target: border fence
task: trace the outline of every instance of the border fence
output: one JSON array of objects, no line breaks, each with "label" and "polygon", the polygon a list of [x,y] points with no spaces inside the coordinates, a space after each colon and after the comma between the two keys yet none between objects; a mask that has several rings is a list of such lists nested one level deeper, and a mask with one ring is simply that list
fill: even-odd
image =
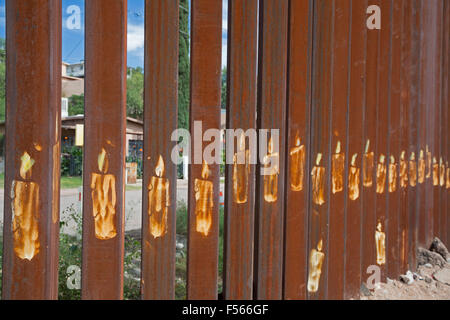
[{"label": "border fence", "polygon": [[[393,278],[417,266],[416,249],[428,245],[435,235],[449,246],[450,141],[448,137],[450,120],[449,81],[450,0],[229,0],[228,21],[227,129],[279,129],[279,151],[273,152],[269,143],[267,157],[278,157],[280,166],[268,175],[259,174],[264,164],[226,164],[223,298],[228,299],[358,299],[361,285],[369,276],[368,267],[378,265],[382,279]],[[6,137],[3,281],[3,299],[57,299],[61,131],[61,0],[6,0],[7,50]],[[83,226],[82,299],[122,299],[123,293],[125,158],[127,0],[90,0],[86,2],[86,68]],[[175,217],[177,166],[169,159],[176,144],[170,137],[177,126],[178,28],[178,0],[146,0],[145,44],[144,155],[141,292],[144,299],[174,299],[175,283]],[[219,208],[219,165],[203,163],[189,167],[187,299],[218,299]],[[191,80],[190,125],[202,120],[203,130],[220,127],[222,19],[222,0],[191,0]],[[369,6],[380,7],[380,28],[369,28]],[[192,149],[205,150],[206,142],[193,141]],[[243,144],[236,143],[236,152],[250,152]]]}]

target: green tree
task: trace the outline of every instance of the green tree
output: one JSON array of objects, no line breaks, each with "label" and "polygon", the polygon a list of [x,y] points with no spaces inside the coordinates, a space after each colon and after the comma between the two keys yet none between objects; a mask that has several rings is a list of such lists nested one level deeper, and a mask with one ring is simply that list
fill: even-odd
[{"label": "green tree", "polygon": [[138,119],[143,119],[143,105],[144,83],[144,77],[143,70],[140,66],[136,68],[128,68],[127,91],[127,116],[129,116]]},{"label": "green tree", "polygon": [[189,112],[190,90],[190,72],[189,49],[190,44],[188,24],[189,14],[189,7],[188,0],[180,0],[179,21],[180,34],[179,35],[179,80],[178,87],[179,85],[178,94],[178,127],[188,129],[189,127]]},{"label": "green tree", "polygon": [[84,94],[80,94],[82,95],[72,95],[69,99],[69,116],[84,114]]}]

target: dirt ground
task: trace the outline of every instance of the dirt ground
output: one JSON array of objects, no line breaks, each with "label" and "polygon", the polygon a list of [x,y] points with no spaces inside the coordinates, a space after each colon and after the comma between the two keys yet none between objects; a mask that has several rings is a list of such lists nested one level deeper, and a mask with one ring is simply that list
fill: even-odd
[{"label": "dirt ground", "polygon": [[[416,273],[416,279],[411,284],[407,284],[397,279],[395,280],[388,280],[388,283],[380,283],[377,288],[373,291],[371,296],[362,296],[360,300],[450,300],[450,264],[447,263],[445,267],[443,268],[436,266],[428,265],[420,266]],[[441,279],[441,281],[435,280],[437,279]]]}]

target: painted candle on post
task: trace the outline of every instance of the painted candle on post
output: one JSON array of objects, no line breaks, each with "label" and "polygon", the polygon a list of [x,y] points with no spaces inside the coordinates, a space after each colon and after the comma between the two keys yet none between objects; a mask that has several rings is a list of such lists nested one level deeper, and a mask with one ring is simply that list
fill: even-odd
[{"label": "painted candle on post", "polygon": [[445,184],[445,167],[442,156],[440,159],[440,185],[442,188]]},{"label": "painted candle on post", "polygon": [[423,184],[425,182],[426,172],[426,162],[424,156],[424,151],[422,150],[420,150],[419,158],[418,163],[418,182],[419,184]]},{"label": "painted candle on post", "polygon": [[196,202],[195,204],[196,226],[196,231],[202,234],[206,237],[209,233],[211,229],[212,225],[212,210],[214,206],[213,197],[213,182],[208,180],[210,172],[207,164],[204,160],[201,175],[203,179],[195,179],[194,184],[195,198]]},{"label": "painted candle on post", "polygon": [[155,239],[163,236],[167,233],[168,223],[168,208],[170,205],[170,184],[169,180],[163,177],[165,168],[162,156],[160,154],[155,171],[156,176],[153,175],[148,186],[148,204],[149,226],[149,232]]},{"label": "painted candle on post", "polygon": [[316,166],[314,166],[311,173],[312,179],[312,192],[313,202],[318,205],[323,205],[325,202],[325,197],[324,193],[325,185],[325,167],[321,166],[320,167],[321,158],[322,160],[322,155],[320,152],[317,156],[316,161]]},{"label": "painted candle on post", "polygon": [[377,264],[381,266],[385,264],[386,262],[385,240],[386,238],[385,234],[382,230],[382,225],[380,221],[377,226],[377,229],[375,233],[376,248],[377,256]]},{"label": "painted candle on post", "polygon": [[323,247],[323,243],[322,239],[318,242],[317,249],[312,249],[310,253],[309,262],[309,271],[307,287],[308,291],[313,293],[318,291],[319,287],[322,268],[323,263],[325,255],[322,251]]},{"label": "painted candle on post", "polygon": [[409,166],[409,177],[410,185],[411,187],[415,187],[417,182],[417,166],[415,158],[415,154],[416,153],[412,152],[410,157]]},{"label": "painted candle on post", "polygon": [[406,188],[408,184],[408,164],[406,160],[405,159],[405,151],[402,151],[400,158],[400,184],[401,188]]},{"label": "painted candle on post", "polygon": [[108,173],[109,162],[107,152],[103,147],[102,150],[98,157],[98,165],[99,173],[92,173],[91,180],[91,191],[93,214],[95,222],[95,235],[98,240],[108,240],[114,238],[117,234],[115,222],[116,208],[116,192],[115,179],[114,175]]},{"label": "painted candle on post", "polygon": [[358,199],[359,197],[360,175],[360,170],[356,165],[357,154],[354,154],[352,158],[351,164],[349,170],[348,184],[349,190],[349,196],[350,200],[354,201]]},{"label": "painted candle on post", "polygon": [[389,192],[391,193],[395,192],[397,188],[397,165],[395,162],[395,157],[393,156],[390,157],[389,172],[388,176]]},{"label": "painted candle on post", "polygon": [[18,258],[31,261],[39,252],[40,245],[38,224],[39,214],[39,185],[31,180],[31,169],[35,162],[26,151],[21,158],[20,176],[22,180],[13,180],[12,184],[11,193],[13,216],[13,223],[12,227],[14,244],[14,251]]},{"label": "painted candle on post", "polygon": [[374,152],[369,152],[370,146],[370,140],[367,140],[364,156],[363,154],[363,183],[364,187],[371,187],[373,183],[373,179],[374,157]]},{"label": "painted candle on post", "polygon": [[247,203],[248,199],[248,188],[249,182],[248,180],[250,172],[250,151],[246,150],[245,135],[241,134],[237,153],[234,154],[233,161],[233,187],[234,199],[235,203],[240,204]]},{"label": "painted candle on post", "polygon": [[427,157],[426,161],[427,165],[427,169],[426,178],[431,178],[432,174],[432,155],[429,149],[428,144],[426,147],[426,157]]},{"label": "painted candle on post", "polygon": [[436,158],[435,156],[433,159],[433,165],[432,169],[433,175],[433,186],[439,186],[439,174],[440,168]]},{"label": "painted candle on post", "polygon": [[376,192],[380,194],[384,193],[386,180],[386,172],[387,170],[385,162],[385,157],[384,155],[380,155],[379,163],[377,165],[377,178],[376,176],[377,181],[377,185]]},{"label": "painted candle on post", "polygon": [[290,151],[291,170],[290,171],[290,180],[291,190],[296,191],[302,191],[304,182],[305,160],[306,153],[305,150],[305,146],[301,144],[301,139],[297,135],[296,141],[296,145]]},{"label": "painted candle on post", "polygon": [[344,182],[345,160],[345,155],[341,150],[341,145],[340,141],[338,141],[336,149],[336,153],[332,156],[332,190],[333,194],[343,191]]},{"label": "painted candle on post", "polygon": [[268,154],[264,156],[263,160],[264,170],[265,175],[264,176],[264,198],[266,202],[272,203],[278,201],[278,184],[279,166],[278,168],[279,160],[279,156],[278,152],[274,152],[273,147],[273,142],[271,137],[268,143]]}]

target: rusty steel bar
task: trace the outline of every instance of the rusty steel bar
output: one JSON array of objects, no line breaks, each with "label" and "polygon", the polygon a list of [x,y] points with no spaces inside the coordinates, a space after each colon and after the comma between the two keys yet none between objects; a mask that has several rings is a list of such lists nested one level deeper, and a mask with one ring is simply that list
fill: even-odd
[{"label": "rusty steel bar", "polygon": [[327,299],[344,299],[345,252],[345,223],[346,205],[348,197],[348,186],[347,182],[349,157],[346,153],[348,120],[347,110],[349,101],[349,73],[350,67],[349,63],[350,51],[350,17],[351,0],[337,0],[334,5],[333,11],[334,19],[334,26],[332,44],[333,53],[331,74],[332,88],[330,122],[331,126],[329,136],[330,142],[328,154],[330,163],[330,170],[331,182],[329,186],[330,197],[329,208],[328,280]]},{"label": "rusty steel bar", "polygon": [[[252,150],[249,145],[252,136],[246,137],[247,129],[256,129],[257,77],[258,6],[258,0],[230,0],[229,5],[228,34],[229,38],[228,55],[228,74],[227,129],[243,130],[243,132],[236,131],[235,136],[227,136],[228,140],[233,139],[233,149],[228,149],[233,155],[233,163],[226,164],[225,211],[224,272],[224,298],[230,300],[235,299],[248,300],[253,298],[253,274],[255,187],[255,165],[250,163],[250,157],[257,157],[256,150]],[[257,136],[253,136],[255,144]]]},{"label": "rusty steel bar", "polygon": [[[445,162],[446,158],[444,144],[447,137],[443,128],[449,125],[442,122],[449,108],[449,104],[444,105],[444,96],[445,92],[443,89],[443,85],[445,82],[444,74],[445,66],[445,59],[448,58],[449,51],[441,51],[445,48],[444,37],[446,24],[444,14],[444,1],[439,1],[437,4],[437,17],[436,21],[437,25],[437,43],[438,83],[439,88],[437,94],[437,99],[439,107],[438,126],[438,131],[437,136],[439,140],[439,186],[439,214],[440,218],[439,231],[438,235],[440,239],[446,243],[447,234],[446,230],[447,220],[447,214],[444,212],[446,195],[445,188]],[[450,35],[448,33],[446,37],[448,39]]]},{"label": "rusty steel bar", "polygon": [[419,154],[418,141],[419,127],[418,129],[419,106],[418,101],[419,101],[420,67],[420,22],[421,6],[422,2],[419,0],[413,0],[412,5],[413,9],[412,13],[411,28],[410,67],[409,71],[410,81],[409,122],[408,126],[409,132],[409,147],[407,152],[408,156],[408,172],[409,178],[408,197],[409,201],[408,224],[409,230],[408,234],[409,240],[409,251],[408,256],[410,269],[415,269],[416,264],[415,259],[418,233],[417,228],[418,213],[417,208],[417,177],[418,173],[417,166],[417,155]]},{"label": "rusty steel bar", "polygon": [[[377,29],[367,30],[366,53],[366,86],[365,99],[364,122],[364,148],[362,172],[362,196],[363,200],[362,221],[363,238],[362,239],[362,264],[361,269],[362,277],[362,281],[365,282],[368,275],[367,268],[372,265],[376,265],[376,252],[375,239],[374,235],[376,231],[376,201],[377,179],[377,165],[379,161],[379,155],[377,151],[377,137],[379,133],[377,130],[377,110],[379,103],[379,98],[378,94],[379,86],[378,82],[379,70],[379,60],[380,30]],[[380,6],[382,0],[370,1],[370,5],[376,5]],[[382,17],[386,16],[387,12],[382,12]]]},{"label": "rusty steel bar", "polygon": [[450,243],[450,219],[449,215],[450,209],[449,195],[450,189],[450,161],[449,146],[450,140],[448,136],[449,130],[448,125],[450,122],[450,111],[448,107],[450,105],[449,86],[450,84],[449,79],[450,57],[446,53],[450,52],[450,5],[449,1],[444,1],[442,13],[443,13],[443,31],[442,35],[443,39],[442,54],[443,58],[442,69],[442,75],[443,79],[442,84],[442,101],[443,115],[441,119],[442,132],[441,136],[443,137],[442,145],[443,151],[443,156],[445,160],[445,184],[442,188],[443,205],[442,210],[442,214],[444,221],[443,225],[445,229],[444,239],[442,240],[448,247]]},{"label": "rusty steel bar", "polygon": [[286,178],[285,248],[284,269],[284,299],[306,299],[307,265],[309,185],[309,174],[311,170],[309,161],[310,131],[311,82],[313,6],[313,0],[291,0],[289,10],[289,32],[287,97],[288,101],[287,112],[288,116],[287,121]]},{"label": "rusty steel bar", "polygon": [[390,74],[392,51],[391,43],[392,19],[393,10],[391,0],[380,0],[380,8],[382,13],[381,18],[381,30],[379,30],[379,36],[378,53],[379,57],[378,72],[378,91],[377,93],[378,99],[376,125],[377,135],[376,141],[377,157],[377,164],[374,177],[376,201],[376,225],[374,230],[366,236],[371,237],[375,244],[375,255],[372,264],[380,266],[381,274],[381,281],[385,282],[386,276],[386,227],[388,219],[388,185],[389,149],[388,143],[389,137],[388,133],[390,106],[391,74]]},{"label": "rusty steel bar", "polygon": [[350,83],[348,113],[348,141],[346,153],[349,159],[348,194],[346,219],[345,266],[345,293],[344,297],[347,299],[359,297],[361,281],[361,248],[362,232],[361,228],[362,202],[361,196],[362,186],[362,160],[364,148],[363,133],[363,125],[366,81],[365,77],[366,61],[366,51],[365,46],[367,34],[366,20],[367,0],[358,1],[351,2],[351,45],[350,68]]},{"label": "rusty steel bar", "polygon": [[83,245],[82,268],[82,299],[121,299],[123,295],[124,220],[124,187],[126,112],[126,56],[127,0],[91,0],[86,2],[86,42],[85,57],[86,61],[85,104],[85,123],[84,134],[86,138],[84,148],[83,195]]},{"label": "rusty steel bar", "polygon": [[439,189],[437,171],[439,164],[439,143],[434,141],[439,138],[439,130],[435,127],[440,123],[439,116],[438,99],[437,82],[440,75],[440,59],[436,52],[438,45],[438,16],[442,11],[437,12],[437,1],[423,1],[422,18],[423,42],[422,49],[424,62],[422,66],[423,74],[421,97],[423,103],[423,107],[426,108],[426,145],[427,162],[427,168],[426,195],[425,211],[427,223],[426,228],[425,245],[429,245],[433,238],[439,231]]},{"label": "rusty steel bar", "polygon": [[260,0],[259,76],[258,95],[258,129],[279,130],[278,138],[272,131],[267,132],[266,139],[260,139],[259,160],[256,175],[256,207],[257,237],[255,247],[255,276],[256,282],[255,297],[261,300],[282,298],[284,205],[285,160],[286,100],[287,65],[288,0]]},{"label": "rusty steel bar", "polygon": [[400,253],[399,246],[399,194],[400,196],[399,175],[400,135],[401,131],[400,122],[400,78],[401,56],[401,37],[404,0],[392,1],[391,40],[391,46],[390,53],[391,57],[390,68],[390,89],[388,141],[388,152],[389,156],[386,160],[388,164],[387,171],[388,188],[387,193],[388,200],[387,209],[386,232],[386,275],[391,279],[395,279],[399,274]]},{"label": "rusty steel bar", "polygon": [[172,133],[177,129],[178,89],[178,77],[179,1],[153,0],[147,0],[145,4],[146,15],[145,52],[144,121],[144,160],[142,228],[142,264],[141,287],[143,299],[160,300],[167,300],[175,298],[176,195],[177,183],[177,168],[172,159],[172,152],[176,142],[171,141]]},{"label": "rusty steel bar", "polygon": [[329,234],[328,229],[331,182],[331,169],[330,156],[331,145],[330,141],[332,102],[332,86],[333,62],[334,54],[332,45],[335,21],[334,8],[335,3],[331,4],[325,0],[314,2],[314,22],[313,67],[311,117],[311,149],[310,158],[312,170],[308,174],[311,180],[310,185],[310,191],[311,195],[309,213],[308,277],[307,286],[308,299],[326,299],[327,286]]},{"label": "rusty steel bar", "polygon": [[430,66],[432,51],[433,47],[428,44],[432,38],[425,32],[429,27],[430,22],[426,14],[427,11],[425,6],[422,16],[422,20],[419,26],[422,34],[421,37],[420,74],[419,113],[419,133],[418,142],[420,150],[417,156],[418,175],[417,188],[418,231],[418,246],[426,247],[429,240],[427,237],[427,231],[430,225],[430,221],[427,218],[427,195],[432,184],[430,179],[426,179],[427,163],[427,133],[431,128],[427,128],[427,119],[430,107],[427,101],[429,94],[427,90],[430,80],[428,71]]},{"label": "rusty steel bar", "polygon": [[409,147],[410,103],[411,99],[410,94],[410,87],[411,77],[410,73],[411,63],[411,22],[413,10],[411,1],[405,1],[404,6],[402,37],[402,48],[401,55],[402,59],[401,70],[401,118],[400,122],[401,126],[401,140],[400,169],[399,176],[401,197],[400,202],[400,230],[401,234],[400,253],[401,258],[400,269],[400,273],[406,272],[409,268],[408,254],[409,252],[409,226],[408,222],[409,204],[408,192],[410,183],[409,178],[409,157],[408,153],[410,146]]},{"label": "rusty steel bar", "polygon": [[[222,0],[192,0],[191,36],[191,85],[190,124],[192,139],[191,145],[194,163],[190,166],[188,195],[189,199],[188,210],[189,231],[188,238],[187,289],[187,299],[217,299],[219,215],[219,163],[208,163],[202,157],[208,143],[203,143],[203,132],[209,129],[220,129],[221,65],[222,11]],[[200,122],[203,130],[200,135],[194,127],[195,122]]]},{"label": "rusty steel bar", "polygon": [[60,145],[61,62],[61,2],[56,0],[40,0],[24,1],[6,0],[7,44],[6,66],[7,70],[6,89],[6,140],[3,269],[3,299],[58,299],[58,262]]}]

